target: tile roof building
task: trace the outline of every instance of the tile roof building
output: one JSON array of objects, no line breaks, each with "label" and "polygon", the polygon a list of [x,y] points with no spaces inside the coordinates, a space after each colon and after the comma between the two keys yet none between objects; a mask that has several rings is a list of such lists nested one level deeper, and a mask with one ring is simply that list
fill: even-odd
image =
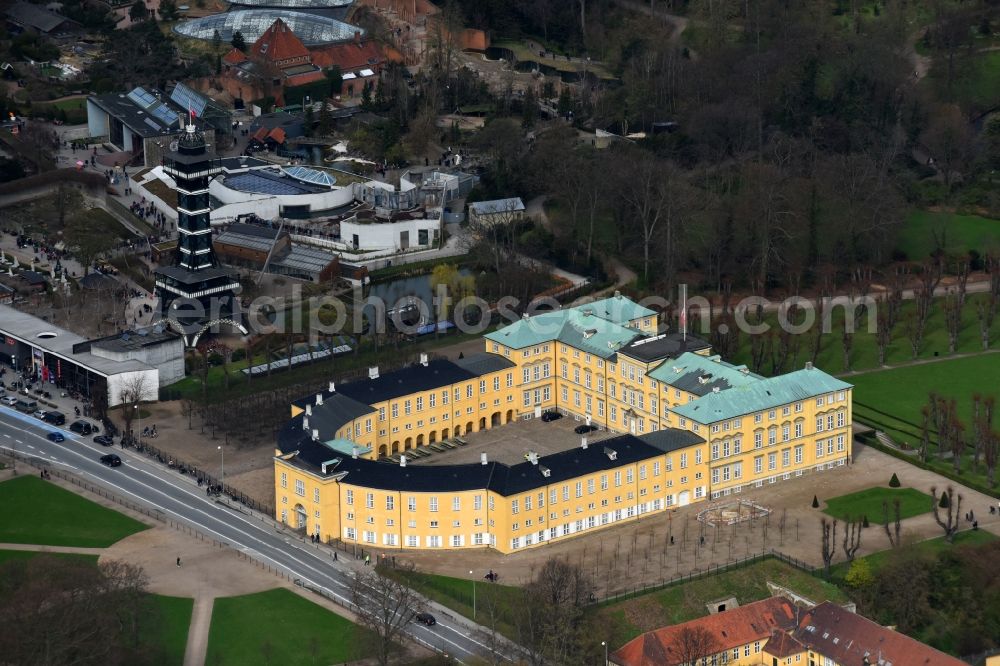
[{"label": "tile roof building", "polygon": [[[507,554],[695,502],[733,496],[763,486],[848,464],[851,451],[851,386],[811,367],[780,377],[766,378],[712,356],[709,344],[683,333],[658,333],[657,313],[618,294],[607,299],[519,319],[484,336],[485,352],[457,361],[429,360],[385,374],[372,367],[369,378],[343,384],[292,403],[291,417],[278,436],[275,460],[276,518],[327,539],[400,548],[492,547]],[[542,457],[529,453],[527,463],[506,466],[483,459],[481,465],[422,466],[419,459],[467,435],[540,416],[552,410],[620,436],[589,446],[585,436],[579,446]],[[764,642],[777,620],[748,622]],[[436,515],[442,496],[454,508],[443,523]],[[294,495],[313,498],[309,510]],[[405,520],[397,511],[406,505]]]},{"label": "tile roof building", "polygon": [[[644,633],[609,655],[609,663],[618,666],[686,666],[692,655],[701,663],[774,666],[966,666],[964,662],[939,651],[897,631],[881,626],[862,616],[827,601],[807,609],[795,608],[791,602],[781,597],[773,597],[727,611]],[[695,655],[689,654],[691,642],[684,639],[693,631],[705,631],[710,638],[707,648]]]}]

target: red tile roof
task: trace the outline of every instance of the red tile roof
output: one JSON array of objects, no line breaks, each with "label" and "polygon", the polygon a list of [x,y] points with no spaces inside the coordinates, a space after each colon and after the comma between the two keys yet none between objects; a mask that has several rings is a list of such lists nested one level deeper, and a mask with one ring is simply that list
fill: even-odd
[{"label": "red tile roof", "polygon": [[720,613],[647,632],[631,641],[611,655],[610,661],[621,666],[678,666],[683,658],[677,651],[678,639],[684,629],[703,628],[715,638],[718,652],[769,638],[775,629],[787,631],[795,627],[795,610],[790,601],[780,597],[773,597]]},{"label": "red tile roof", "polygon": [[286,80],[286,85],[291,86],[296,86],[303,85],[325,79],[324,71],[318,70],[313,71],[305,72],[298,74],[289,75]]},{"label": "red tile roof", "polygon": [[791,635],[781,630],[775,630],[765,645],[764,650],[767,654],[780,658],[788,657],[803,652],[805,649],[803,645]]},{"label": "red tile roof", "polygon": [[285,143],[286,139],[286,133],[282,128],[278,127],[270,131],[268,138],[279,144]]},{"label": "red tile roof", "polygon": [[329,46],[312,51],[313,63],[325,69],[338,65],[343,73],[357,69],[368,68],[374,69],[386,60],[385,55],[380,45],[370,41],[353,42]]},{"label": "red tile roof", "polygon": [[802,644],[839,664],[863,664],[866,655],[871,664],[884,664],[888,666],[968,666],[963,662],[903,634],[884,627],[860,615],[851,612],[829,602],[824,602],[804,614],[794,635]]},{"label": "red tile roof", "polygon": [[272,62],[276,62],[305,57],[307,62],[310,56],[310,52],[284,21],[279,18],[269,27],[253,45],[251,52],[255,57],[265,59]]},{"label": "red tile roof", "polygon": [[246,55],[241,51],[239,49],[233,48],[223,57],[223,61],[229,64],[238,64],[247,60]]},{"label": "red tile roof", "polygon": [[261,143],[265,141],[268,135],[268,129],[265,127],[260,127],[252,136],[253,139]]}]

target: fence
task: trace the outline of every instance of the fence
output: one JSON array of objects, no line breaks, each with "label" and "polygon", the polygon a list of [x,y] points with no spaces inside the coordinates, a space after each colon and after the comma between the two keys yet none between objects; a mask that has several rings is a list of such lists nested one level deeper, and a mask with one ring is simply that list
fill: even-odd
[{"label": "fence", "polygon": [[602,599],[594,599],[592,603],[602,605],[627,600],[676,585],[740,569],[770,559],[776,559],[810,574],[815,574],[816,568],[802,561],[773,549],[768,552],[753,555],[721,565],[710,566],[703,570],[695,571],[665,579],[659,583],[645,584],[607,595]]}]

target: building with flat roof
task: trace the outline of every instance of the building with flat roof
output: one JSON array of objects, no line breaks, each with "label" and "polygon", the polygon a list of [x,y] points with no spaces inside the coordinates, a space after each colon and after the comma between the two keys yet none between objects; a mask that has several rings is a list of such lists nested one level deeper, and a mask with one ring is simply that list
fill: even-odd
[{"label": "building with flat roof", "polygon": [[[327,540],[401,548],[491,547],[505,553],[544,544],[691,503],[734,496],[747,490],[848,464],[851,453],[851,386],[811,366],[769,379],[722,361],[704,341],[682,333],[658,333],[657,313],[616,293],[612,298],[523,318],[484,336],[485,352],[464,359],[427,361],[385,374],[372,367],[369,378],[340,384],[292,403],[290,419],[279,432],[275,460],[276,518]],[[483,460],[481,465],[419,465],[426,447],[556,410],[592,427],[620,435],[545,456],[530,454],[527,463],[508,467]]]},{"label": "building with flat roof", "polygon": [[135,377],[142,377],[145,382],[143,400],[158,399],[158,388],[184,378],[183,344],[180,337],[160,326],[129,331],[96,340],[90,340],[54,325],[42,319],[5,305],[0,305],[0,363],[19,371],[28,369],[33,377],[60,387],[78,391],[93,400],[106,399],[109,407],[121,403],[121,388]]}]

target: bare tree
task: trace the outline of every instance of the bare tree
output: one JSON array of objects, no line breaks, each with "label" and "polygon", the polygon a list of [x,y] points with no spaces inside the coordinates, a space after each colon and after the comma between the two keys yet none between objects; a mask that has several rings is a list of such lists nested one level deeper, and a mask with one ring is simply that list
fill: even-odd
[{"label": "bare tree", "polygon": [[892,547],[894,548],[901,545],[900,533],[901,529],[901,503],[898,498],[894,498],[893,503],[894,517],[892,530],[890,529],[889,508],[887,500],[883,500],[882,504],[883,522],[883,526]]},{"label": "bare tree", "polygon": [[710,631],[700,626],[693,627],[683,627],[678,633],[673,646],[681,664],[696,664],[720,651],[723,647]]},{"label": "bare tree", "polygon": [[957,295],[954,291],[950,291],[942,302],[942,308],[948,336],[948,354],[954,354],[957,347],[958,337],[961,329],[963,305],[963,298]]},{"label": "bare tree", "polygon": [[822,537],[821,546],[821,553],[824,564],[825,574],[829,578],[830,569],[836,548],[836,538],[837,520],[828,521],[826,517],[822,517],[821,522]]},{"label": "bare tree", "polygon": [[845,521],[845,526],[842,547],[848,562],[853,561],[855,556],[861,545],[862,520]]},{"label": "bare tree", "polygon": [[587,643],[584,610],[593,590],[592,581],[582,568],[563,559],[553,558],[545,562],[524,593],[522,602],[512,618],[519,644],[525,648],[528,661],[535,666],[548,663],[557,664],[585,663],[584,651]]},{"label": "bare tree", "polygon": [[887,349],[892,340],[892,332],[893,334],[892,320],[887,300],[885,307],[879,308],[876,319],[876,340],[878,351],[878,362],[880,366],[885,366],[886,362]]},{"label": "bare tree", "polygon": [[[947,542],[952,543],[960,525],[960,511],[962,499],[962,494],[955,495],[954,490],[952,486],[948,486],[939,497],[935,486],[931,488],[932,498],[932,507],[935,521],[943,530]],[[938,507],[943,497],[947,498],[945,502],[947,506],[943,507]],[[945,512],[945,517],[943,520],[939,514],[939,508],[943,508]]]},{"label": "bare tree", "polygon": [[926,462],[929,454],[930,438],[930,407],[925,405],[921,409],[922,420],[921,421],[921,435],[919,451],[919,455],[922,462]]},{"label": "bare tree", "polygon": [[422,606],[420,599],[413,590],[396,580],[385,575],[377,568],[356,574],[351,587],[351,595],[358,623],[363,627],[369,630],[374,637],[376,658],[380,666],[387,665],[398,641],[403,635],[406,629]]},{"label": "bare tree", "polygon": [[1000,299],[1000,262],[997,258],[988,256],[985,260],[985,266],[990,278],[988,300],[977,302],[977,314],[980,325],[980,334],[983,350],[988,350],[990,346],[990,333]]},{"label": "bare tree", "polygon": [[118,396],[125,433],[131,433],[131,424],[138,414],[139,403],[143,401],[146,394],[152,389],[145,374],[140,372],[129,375],[120,383]]}]

